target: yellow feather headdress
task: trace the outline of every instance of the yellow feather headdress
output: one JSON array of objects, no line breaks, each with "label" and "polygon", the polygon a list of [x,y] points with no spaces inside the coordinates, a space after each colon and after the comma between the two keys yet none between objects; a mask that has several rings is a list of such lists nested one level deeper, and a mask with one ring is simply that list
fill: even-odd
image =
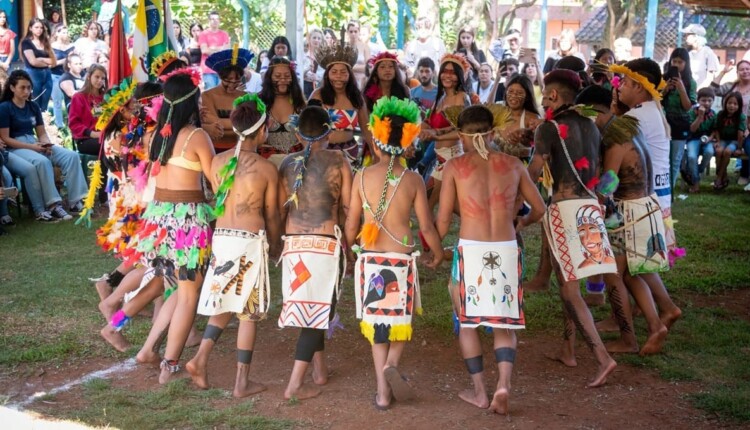
[{"label": "yellow feather headdress", "polygon": [[150,68],[150,74],[156,78],[158,78],[168,66],[178,59],[178,56],[176,52],[171,50],[168,50],[155,58],[152,62]]},{"label": "yellow feather headdress", "polygon": [[652,82],[649,81],[647,77],[623,65],[611,64],[608,70],[613,73],[625,76],[633,80],[643,86],[652,97],[654,101],[661,101],[662,96],[660,91],[667,85],[661,77],[659,84],[655,86]]},{"label": "yellow feather headdress", "polygon": [[109,93],[104,96],[104,101],[101,107],[102,112],[99,117],[96,124],[96,130],[102,131],[111,120],[117,111],[128,103],[133,96],[136,86],[136,82],[127,77],[117,86],[112,88]]}]

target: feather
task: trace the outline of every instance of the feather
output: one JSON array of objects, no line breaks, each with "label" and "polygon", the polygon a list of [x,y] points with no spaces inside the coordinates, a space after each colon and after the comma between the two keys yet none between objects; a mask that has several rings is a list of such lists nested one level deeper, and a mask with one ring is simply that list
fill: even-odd
[{"label": "feather", "polygon": [[465,109],[464,106],[451,106],[446,108],[442,111],[443,115],[448,122],[455,128],[457,128],[458,118],[461,112]]},{"label": "feather", "polygon": [[98,191],[102,184],[102,167],[100,161],[95,161],[90,176],[90,183],[88,193],[84,201],[84,208],[75,224],[85,223],[86,227],[91,227],[91,216],[98,192]]},{"label": "feather", "polygon": [[391,131],[391,118],[383,118],[376,116],[372,116],[371,121],[370,128],[372,132],[374,138],[383,143],[383,144],[387,144]]},{"label": "feather", "polygon": [[587,182],[586,187],[587,188],[590,190],[594,190],[596,186],[599,182],[600,181],[599,177],[593,177]]},{"label": "feather", "polygon": [[610,147],[611,145],[624,144],[632,141],[635,136],[639,133],[639,120],[630,116],[619,116],[614,119],[604,131],[602,137],[602,141],[605,147]]},{"label": "feather", "polygon": [[148,161],[142,159],[138,165],[129,172],[129,176],[132,180],[134,184],[136,191],[140,193],[145,189],[148,181],[147,166],[148,168]]},{"label": "feather", "polygon": [[568,126],[565,124],[558,124],[558,131],[561,138],[562,139],[567,139],[568,135]]},{"label": "feather", "polygon": [[502,130],[509,124],[513,121],[511,109],[506,106],[497,104],[491,104],[486,106],[492,113],[493,117],[493,129],[498,130]]},{"label": "feather", "polygon": [[545,120],[547,121],[551,121],[554,117],[554,111],[550,108],[548,108],[545,112]]},{"label": "feather", "polygon": [[402,128],[401,148],[406,148],[410,147],[419,134],[421,130],[421,125],[413,123],[405,123]]},{"label": "feather", "polygon": [[589,160],[585,157],[581,157],[581,158],[577,160],[574,164],[575,169],[580,171],[581,170],[587,169],[590,167]]},{"label": "feather", "polygon": [[379,228],[377,224],[373,222],[369,222],[364,225],[357,238],[361,238],[364,246],[366,248],[374,244],[377,240],[379,233]]}]

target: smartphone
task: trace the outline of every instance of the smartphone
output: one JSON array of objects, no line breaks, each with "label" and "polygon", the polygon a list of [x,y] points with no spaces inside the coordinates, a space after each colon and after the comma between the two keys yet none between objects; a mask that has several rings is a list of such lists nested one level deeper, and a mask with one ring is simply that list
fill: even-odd
[{"label": "smartphone", "polygon": [[53,144],[51,143],[43,143],[40,145],[44,148],[48,148],[53,146]]},{"label": "smartphone", "polygon": [[537,50],[534,48],[522,48],[518,59],[519,63],[535,63],[537,56]]},{"label": "smartphone", "polygon": [[679,72],[677,67],[675,66],[670,66],[667,71],[664,77],[664,79],[668,81],[669,80],[673,78],[679,78]]}]

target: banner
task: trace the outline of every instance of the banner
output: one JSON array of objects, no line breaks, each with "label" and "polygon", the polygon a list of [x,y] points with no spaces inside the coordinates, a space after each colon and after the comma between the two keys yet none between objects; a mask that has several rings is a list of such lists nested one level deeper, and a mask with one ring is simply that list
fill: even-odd
[{"label": "banner", "polygon": [[132,75],[131,64],[125,61],[120,60],[127,58],[128,54],[122,18],[122,8],[121,1],[117,0],[116,10],[112,24],[110,43],[110,58],[108,76],[108,82],[110,86],[116,86],[124,79]]}]

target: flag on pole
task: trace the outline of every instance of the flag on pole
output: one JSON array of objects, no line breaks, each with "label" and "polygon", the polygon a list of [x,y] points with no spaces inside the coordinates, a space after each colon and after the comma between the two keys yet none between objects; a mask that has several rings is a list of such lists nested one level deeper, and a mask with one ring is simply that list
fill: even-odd
[{"label": "flag on pole", "polygon": [[133,40],[133,47],[131,59],[131,65],[133,72],[133,76],[135,81],[140,83],[148,81],[149,59],[149,49],[146,12],[146,0],[138,0],[138,6],[136,11]]},{"label": "flag on pole", "polygon": [[131,63],[136,82],[144,82],[148,80],[148,72],[152,60],[178,44],[174,35],[172,18],[168,0],[138,0],[138,5],[135,20],[134,43]]},{"label": "flag on pole", "polygon": [[110,47],[110,58],[108,76],[109,85],[113,86],[117,85],[124,79],[132,75],[131,63],[122,60],[127,58],[128,54],[122,18],[122,8],[121,1],[117,0],[117,4],[111,30]]}]

